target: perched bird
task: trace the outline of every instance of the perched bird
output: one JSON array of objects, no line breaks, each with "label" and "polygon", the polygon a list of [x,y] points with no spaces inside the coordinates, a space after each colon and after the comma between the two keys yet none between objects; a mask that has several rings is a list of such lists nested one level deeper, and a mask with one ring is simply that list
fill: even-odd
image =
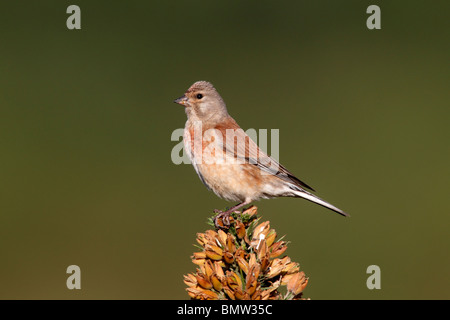
[{"label": "perched bird", "polygon": [[226,222],[230,214],[240,208],[262,198],[289,197],[297,197],[306,199],[345,216],[349,216],[345,212],[307,191],[307,189],[314,191],[310,186],[300,180],[274,159],[263,152],[249,136],[245,133],[228,113],[225,102],[211,83],[204,81],[197,81],[182,96],[173,102],[184,106],[188,118],[184,131],[184,148],[202,182],[219,197],[239,203],[226,211],[220,211],[216,219],[221,218]]}]

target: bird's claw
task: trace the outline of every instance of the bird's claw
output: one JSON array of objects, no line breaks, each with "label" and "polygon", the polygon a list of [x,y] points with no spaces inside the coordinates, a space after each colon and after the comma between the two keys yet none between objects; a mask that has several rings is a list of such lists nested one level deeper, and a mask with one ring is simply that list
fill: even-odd
[{"label": "bird's claw", "polygon": [[219,211],[217,216],[214,219],[214,224],[217,230],[218,229],[227,230],[231,225],[234,219],[233,218],[231,215],[231,212],[229,212],[225,211],[225,212],[217,210],[218,211]]}]

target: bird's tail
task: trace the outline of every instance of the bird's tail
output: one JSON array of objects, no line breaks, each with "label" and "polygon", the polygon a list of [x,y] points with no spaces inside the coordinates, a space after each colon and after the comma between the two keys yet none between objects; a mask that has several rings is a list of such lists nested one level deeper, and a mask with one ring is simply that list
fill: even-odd
[{"label": "bird's tail", "polygon": [[340,209],[327,202],[316,196],[304,190],[294,190],[294,193],[296,197],[300,197],[320,205],[333,211],[339,214],[347,217],[351,216]]}]

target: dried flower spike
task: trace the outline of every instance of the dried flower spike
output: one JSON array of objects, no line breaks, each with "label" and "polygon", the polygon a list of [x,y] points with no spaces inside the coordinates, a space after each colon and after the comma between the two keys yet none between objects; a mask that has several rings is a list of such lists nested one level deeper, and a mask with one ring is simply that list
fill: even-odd
[{"label": "dried flower spike", "polygon": [[[197,267],[196,272],[184,276],[184,283],[188,286],[187,291],[191,299],[212,300],[224,300],[228,299],[237,300],[295,300],[302,299],[302,294],[308,282],[304,272],[300,270],[299,264],[294,262],[287,256],[281,257],[287,249],[287,242],[280,240],[276,241],[276,231],[270,228],[269,221],[261,222],[257,215],[257,208],[253,206],[242,212],[234,213],[227,223],[219,221],[220,230],[210,230],[197,234],[197,241],[203,251],[193,253],[192,261]],[[209,223],[214,226],[214,216],[209,219]],[[228,228],[222,227],[229,224]]]}]

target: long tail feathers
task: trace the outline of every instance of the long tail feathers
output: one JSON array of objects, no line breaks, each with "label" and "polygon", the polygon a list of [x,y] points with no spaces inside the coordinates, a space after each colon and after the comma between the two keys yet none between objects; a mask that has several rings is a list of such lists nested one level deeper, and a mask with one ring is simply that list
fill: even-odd
[{"label": "long tail feathers", "polygon": [[333,211],[339,214],[348,217],[351,216],[340,209],[323,200],[316,196],[306,191],[299,191],[295,190],[296,197],[297,196],[303,198],[320,205]]}]

